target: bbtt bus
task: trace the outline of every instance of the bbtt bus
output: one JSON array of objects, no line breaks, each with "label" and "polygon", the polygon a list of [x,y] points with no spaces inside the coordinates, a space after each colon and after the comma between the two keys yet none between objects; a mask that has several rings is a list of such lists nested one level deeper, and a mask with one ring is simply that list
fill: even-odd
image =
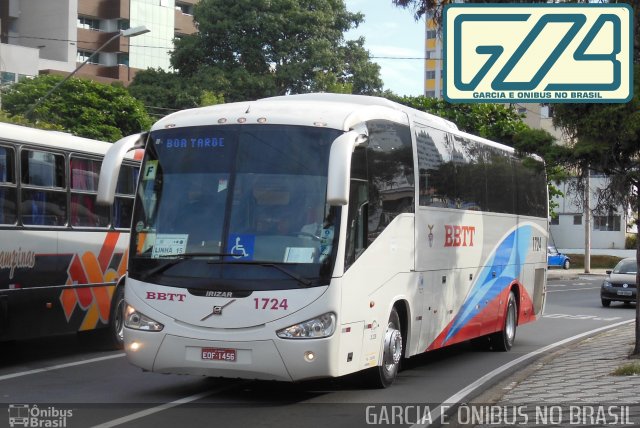
[{"label": "bbtt bus", "polygon": [[486,347],[505,352],[513,346],[517,326],[540,317],[545,299],[548,195],[541,159],[518,157],[512,148],[459,131],[452,122],[380,98],[346,95],[308,94],[213,106],[174,113],[158,121],[148,134],[125,137],[108,153],[101,172],[99,200],[110,203],[120,159],[129,148],[146,147],[135,200],[125,291],[125,349],[131,363],[153,372],[290,381],[340,376],[364,370],[373,383],[384,388],[394,381],[402,359],[471,339]]},{"label": "bbtt bus", "polygon": [[0,342],[98,329],[111,346],[122,347],[122,317],[123,295],[122,282],[116,290],[116,285],[125,273],[134,194],[140,162],[128,154],[119,175],[113,207],[96,205],[99,172],[103,156],[112,145],[108,143],[74,136],[62,132],[46,131],[0,122]]}]

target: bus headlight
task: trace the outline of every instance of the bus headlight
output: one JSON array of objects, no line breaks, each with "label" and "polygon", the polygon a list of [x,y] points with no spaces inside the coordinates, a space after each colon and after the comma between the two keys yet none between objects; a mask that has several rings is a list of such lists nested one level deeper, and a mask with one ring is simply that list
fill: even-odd
[{"label": "bus headlight", "polygon": [[128,328],[139,330],[152,331],[161,331],[165,326],[156,321],[137,311],[136,309],[129,305],[126,305],[124,325]]},{"label": "bus headlight", "polygon": [[334,333],[336,326],[336,315],[333,313],[327,313],[314,318],[277,331],[277,336],[281,338],[290,339],[309,339],[322,338],[330,336]]}]

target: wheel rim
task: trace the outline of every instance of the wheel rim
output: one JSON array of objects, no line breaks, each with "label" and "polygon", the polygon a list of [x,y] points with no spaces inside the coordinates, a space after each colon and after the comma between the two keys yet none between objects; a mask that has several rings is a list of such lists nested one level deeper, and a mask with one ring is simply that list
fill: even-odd
[{"label": "wheel rim", "polygon": [[510,345],[513,341],[515,336],[516,324],[516,315],[515,306],[512,300],[510,300],[508,309],[507,313],[507,317],[505,325],[505,333],[507,340]]},{"label": "wheel rim", "polygon": [[384,354],[384,363],[386,371],[389,372],[393,371],[400,361],[402,353],[402,339],[401,332],[396,329],[394,325],[390,323],[385,335]]},{"label": "wheel rim", "polygon": [[114,317],[114,327],[115,333],[119,341],[124,341],[124,299],[120,299],[117,303],[115,310]]}]

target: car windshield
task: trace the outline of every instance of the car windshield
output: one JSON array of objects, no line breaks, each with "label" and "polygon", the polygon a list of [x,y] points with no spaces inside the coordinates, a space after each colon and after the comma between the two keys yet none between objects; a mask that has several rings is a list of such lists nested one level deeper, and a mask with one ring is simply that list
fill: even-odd
[{"label": "car windshield", "polygon": [[637,274],[637,264],[636,260],[624,260],[620,262],[616,266],[613,271],[614,274]]}]

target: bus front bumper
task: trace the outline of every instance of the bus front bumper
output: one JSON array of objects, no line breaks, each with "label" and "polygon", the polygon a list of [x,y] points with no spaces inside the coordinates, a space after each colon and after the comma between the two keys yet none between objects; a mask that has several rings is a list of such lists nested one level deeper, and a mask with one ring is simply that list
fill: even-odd
[{"label": "bus front bumper", "polygon": [[184,337],[175,335],[125,329],[125,348],[129,362],[148,371],[164,373],[200,375],[216,377],[287,381],[295,381],[338,376],[337,365],[330,362],[336,358],[331,354],[337,353],[335,342],[329,339],[299,340],[272,339],[241,341],[216,341]]}]

